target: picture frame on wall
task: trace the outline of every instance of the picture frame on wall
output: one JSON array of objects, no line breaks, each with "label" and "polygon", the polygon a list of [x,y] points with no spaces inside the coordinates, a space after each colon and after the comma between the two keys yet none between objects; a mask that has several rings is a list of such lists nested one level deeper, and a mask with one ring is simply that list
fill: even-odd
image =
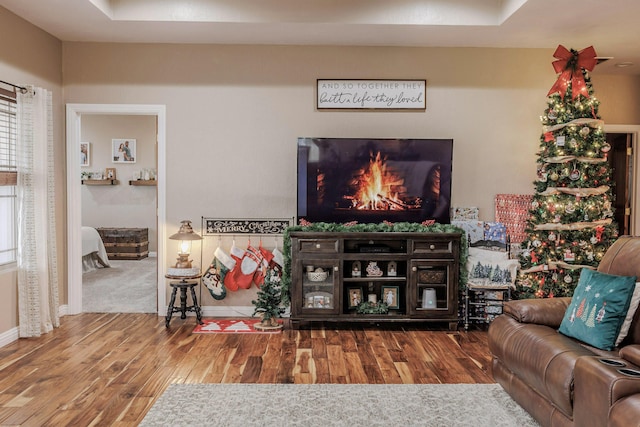
[{"label": "picture frame on wall", "polygon": [[89,142],[81,142],[80,145],[80,166],[82,167],[86,167],[90,166],[90,151],[91,147]]},{"label": "picture frame on wall", "polygon": [[136,155],[136,139],[128,139],[112,139],[112,163],[136,163],[137,158]]},{"label": "picture frame on wall", "polygon": [[400,309],[399,298],[399,286],[381,286],[381,292],[382,302],[386,303],[389,309]]},{"label": "picture frame on wall", "polygon": [[363,291],[361,287],[348,287],[348,309],[355,309],[362,303],[363,299]]}]

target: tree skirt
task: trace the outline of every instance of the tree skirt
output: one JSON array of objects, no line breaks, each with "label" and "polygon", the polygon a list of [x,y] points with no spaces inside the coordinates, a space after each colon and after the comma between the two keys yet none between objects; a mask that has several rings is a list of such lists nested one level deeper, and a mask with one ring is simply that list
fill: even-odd
[{"label": "tree skirt", "polygon": [[381,385],[355,384],[171,384],[155,403],[142,421],[140,426],[218,426],[222,427],[281,426],[321,427],[336,426],[422,426],[453,427],[457,426],[490,427],[533,427],[538,425],[498,384],[385,384]]},{"label": "tree skirt", "polygon": [[257,318],[245,318],[243,319],[203,319],[203,325],[197,325],[193,331],[193,333],[271,333],[280,332],[282,328],[259,330],[254,326],[262,321]]}]

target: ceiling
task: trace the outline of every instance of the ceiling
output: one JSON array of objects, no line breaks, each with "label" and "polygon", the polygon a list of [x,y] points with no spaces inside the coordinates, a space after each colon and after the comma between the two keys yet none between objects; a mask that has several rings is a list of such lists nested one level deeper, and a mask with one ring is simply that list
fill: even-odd
[{"label": "ceiling", "polygon": [[[554,48],[559,44],[578,50],[593,44],[599,57],[613,58],[598,65],[595,73],[640,74],[640,0],[315,0],[0,0],[0,5],[63,41],[112,42],[316,45],[467,47],[525,48]],[[630,62],[634,65],[620,67],[616,65]]]}]

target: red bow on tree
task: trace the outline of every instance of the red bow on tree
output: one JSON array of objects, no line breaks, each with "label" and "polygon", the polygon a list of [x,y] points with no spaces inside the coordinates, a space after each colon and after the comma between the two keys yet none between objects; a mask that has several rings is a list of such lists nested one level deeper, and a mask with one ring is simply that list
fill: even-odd
[{"label": "red bow on tree", "polygon": [[554,93],[559,93],[563,99],[570,81],[572,85],[572,100],[581,94],[586,97],[589,96],[584,77],[582,73],[582,69],[592,71],[597,63],[596,52],[592,45],[578,52],[572,49],[569,51],[564,46],[559,45],[553,55],[557,60],[552,63],[556,73],[561,73],[547,95],[548,96]]}]

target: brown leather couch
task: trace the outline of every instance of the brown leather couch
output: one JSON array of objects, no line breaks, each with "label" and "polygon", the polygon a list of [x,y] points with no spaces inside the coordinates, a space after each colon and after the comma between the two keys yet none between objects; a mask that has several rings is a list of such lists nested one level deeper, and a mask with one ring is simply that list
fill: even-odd
[{"label": "brown leather couch", "polygon": [[[636,312],[628,335],[617,350],[605,351],[591,347],[557,332],[571,298],[554,298],[511,301],[504,304],[504,314],[495,319],[489,327],[488,342],[493,358],[492,366],[494,379],[507,391],[510,396],[526,410],[543,426],[563,426],[586,427],[595,426],[625,427],[640,426],[640,308]],[[640,237],[622,236],[610,247],[598,267],[598,271],[611,274],[640,277]]]}]

